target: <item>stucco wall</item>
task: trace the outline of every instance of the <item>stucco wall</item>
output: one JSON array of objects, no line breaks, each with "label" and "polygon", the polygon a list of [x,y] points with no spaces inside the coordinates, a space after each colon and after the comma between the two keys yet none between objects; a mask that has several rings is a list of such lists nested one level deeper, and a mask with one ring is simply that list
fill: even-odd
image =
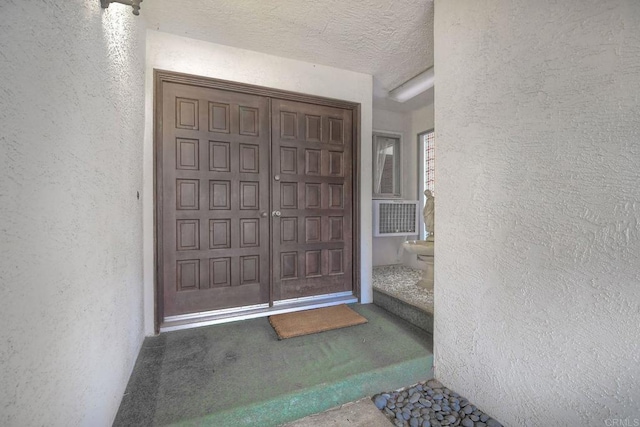
[{"label": "stucco wall", "polygon": [[0,426],[106,426],[112,423],[143,338],[142,307],[142,204],[135,196],[142,188],[142,149],[144,102],[144,33],[142,21],[131,14],[131,9],[115,6],[103,13],[98,1],[45,1],[3,0],[0,7],[0,193]]},{"label": "stucco wall", "polygon": [[436,0],[435,13],[436,114],[437,250],[435,269],[435,376],[509,426],[612,426],[613,420],[640,420],[640,292],[640,37],[640,3],[633,1],[566,0],[562,2],[518,0],[488,0],[484,1]]},{"label": "stucco wall", "polygon": [[[434,106],[430,104],[413,111],[400,112],[374,108],[373,113],[373,129],[377,131],[386,131],[402,134],[401,156],[402,160],[402,198],[406,200],[418,200],[418,153],[417,134],[433,128],[434,116]],[[418,236],[396,236],[392,237],[373,237],[373,265],[378,266],[401,263],[416,268],[424,268],[423,263],[417,261],[417,257],[401,249],[402,243],[407,239],[414,239]]]},{"label": "stucco wall", "polygon": [[[153,333],[154,288],[153,237],[153,68],[161,69],[264,86],[361,103],[361,138],[362,142],[371,141],[372,117],[372,77],[368,75],[221,45],[149,30],[147,34],[146,122],[145,131],[144,207],[145,299],[145,327],[147,335]],[[371,162],[371,144],[363,143],[361,151],[361,167],[360,176],[362,188],[361,197],[361,264],[362,302],[371,302],[372,297],[371,278]]]},{"label": "stucco wall", "polygon": [[[402,198],[415,200],[415,191],[411,190],[412,185],[415,189],[414,183],[416,174],[414,169],[416,168],[415,158],[411,156],[411,112],[405,113],[374,108],[373,113],[373,130],[376,131],[400,134],[402,139],[401,154],[402,181],[401,186],[402,194]],[[372,253],[374,266],[402,263],[409,260],[409,254],[405,254],[400,250],[402,242],[405,240],[405,236],[394,236],[392,237],[373,237],[373,248]]]}]

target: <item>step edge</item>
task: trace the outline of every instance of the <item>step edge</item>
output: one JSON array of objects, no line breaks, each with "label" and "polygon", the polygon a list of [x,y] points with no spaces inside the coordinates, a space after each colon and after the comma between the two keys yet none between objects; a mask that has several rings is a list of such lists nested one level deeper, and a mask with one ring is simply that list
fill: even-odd
[{"label": "step edge", "polygon": [[[409,382],[415,383],[433,378],[433,353],[397,363],[369,371],[348,376],[340,380],[329,383],[318,384],[296,392],[291,392],[278,396],[273,399],[265,400],[192,419],[170,424],[172,426],[199,426],[210,425],[235,427],[259,425],[264,426],[276,426],[328,410],[334,407],[369,396],[376,393],[393,390],[410,385]],[[408,379],[411,375],[406,375],[392,385],[383,388],[382,384],[373,389],[372,380],[379,380],[384,375],[388,375],[398,372],[411,372],[415,370],[424,369],[425,374],[419,379]],[[265,420],[259,416],[271,412],[265,411],[264,406],[276,408],[288,408],[288,414],[278,419],[269,418]],[[351,391],[340,390],[351,382],[355,382],[355,390]],[[295,405],[302,400],[306,401],[304,405]],[[237,413],[243,413],[240,418],[233,416]]]}]

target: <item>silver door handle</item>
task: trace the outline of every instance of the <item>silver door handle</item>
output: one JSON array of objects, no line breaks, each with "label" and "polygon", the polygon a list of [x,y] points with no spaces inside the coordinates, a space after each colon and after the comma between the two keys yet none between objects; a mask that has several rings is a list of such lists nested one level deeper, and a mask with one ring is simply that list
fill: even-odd
[{"label": "silver door handle", "polygon": [[274,178],[275,181],[280,181],[280,175],[275,175]]},{"label": "silver door handle", "polygon": [[276,210],[277,211],[273,211],[272,214],[273,217],[279,217],[281,216],[281,212]]},{"label": "silver door handle", "polygon": [[268,215],[268,213],[266,212],[262,212],[261,215],[261,217],[266,218]]}]

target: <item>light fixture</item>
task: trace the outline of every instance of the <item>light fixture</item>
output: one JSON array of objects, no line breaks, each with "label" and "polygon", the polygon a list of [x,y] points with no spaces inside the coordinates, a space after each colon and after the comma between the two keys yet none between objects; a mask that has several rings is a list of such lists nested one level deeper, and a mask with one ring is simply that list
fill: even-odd
[{"label": "light fixture", "polygon": [[115,2],[118,3],[124,4],[130,6],[132,6],[134,15],[139,15],[140,5],[140,3],[144,0],[100,0],[102,9],[103,8],[108,8],[110,4]]},{"label": "light fixture", "polygon": [[416,96],[434,86],[434,68],[432,67],[412,78],[388,93],[389,98],[398,102],[404,102]]}]

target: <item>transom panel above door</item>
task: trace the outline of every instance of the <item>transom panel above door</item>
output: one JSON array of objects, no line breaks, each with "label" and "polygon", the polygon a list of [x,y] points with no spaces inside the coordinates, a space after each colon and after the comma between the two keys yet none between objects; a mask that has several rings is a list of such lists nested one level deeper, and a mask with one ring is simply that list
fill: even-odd
[{"label": "transom panel above door", "polygon": [[355,104],[205,78],[156,71],[156,180],[156,212],[157,326],[163,330],[177,329],[190,324],[204,324],[242,317],[251,317],[345,302],[356,302],[357,270],[354,266],[358,254],[353,242],[357,241],[355,207],[354,156]]}]

